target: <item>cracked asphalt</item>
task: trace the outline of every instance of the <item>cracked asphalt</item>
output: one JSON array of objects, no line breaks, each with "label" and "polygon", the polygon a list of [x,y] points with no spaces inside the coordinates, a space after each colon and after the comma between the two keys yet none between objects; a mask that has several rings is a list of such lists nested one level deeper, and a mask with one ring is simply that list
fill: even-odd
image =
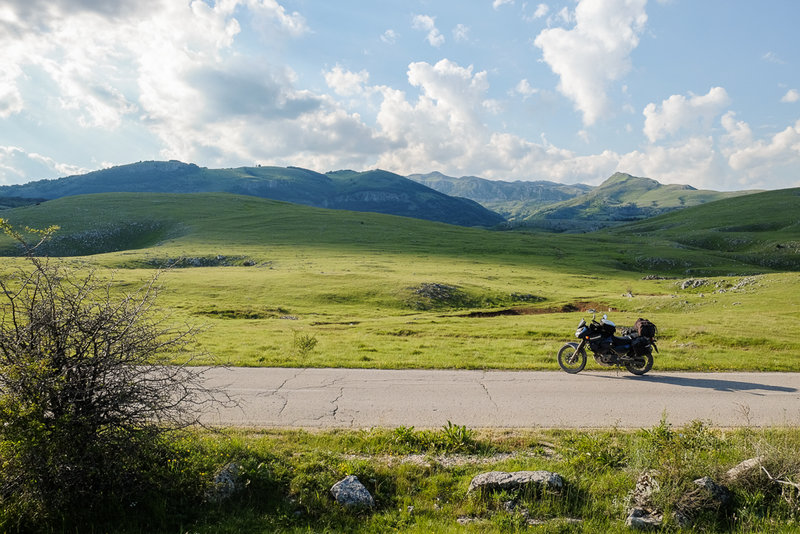
[{"label": "cracked asphalt", "polygon": [[449,422],[474,428],[583,428],[602,427],[639,428],[657,425],[664,414],[670,423],[680,425],[696,420],[723,427],[800,425],[800,373],[686,373],[653,371],[640,378],[623,371],[584,371],[574,376],[561,372],[425,370],[258,368],[211,368],[206,371],[207,385],[227,392],[238,406],[218,407],[205,413],[202,419],[208,425],[272,428],[358,428],[412,426],[419,428],[437,428]]}]

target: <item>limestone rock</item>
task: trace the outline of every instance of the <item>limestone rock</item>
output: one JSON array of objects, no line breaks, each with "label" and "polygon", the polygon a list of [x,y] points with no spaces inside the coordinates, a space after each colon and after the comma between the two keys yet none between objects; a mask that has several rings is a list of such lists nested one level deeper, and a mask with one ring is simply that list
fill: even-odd
[{"label": "limestone rock", "polygon": [[626,519],[625,525],[634,530],[654,530],[660,528],[663,519],[660,514],[653,514],[646,510],[639,508],[633,508]]},{"label": "limestone rock", "polygon": [[518,490],[534,488],[557,491],[561,490],[564,486],[564,482],[561,476],[556,473],[545,471],[522,471],[512,472],[493,471],[476,475],[472,480],[469,487],[468,492],[479,491],[488,492],[504,490]]},{"label": "limestone rock", "polygon": [[237,463],[231,462],[220,469],[214,477],[213,484],[206,495],[207,499],[212,502],[220,502],[228,499],[241,489],[242,485],[240,474],[241,468]]},{"label": "limestone rock", "polygon": [[659,474],[656,472],[646,472],[641,474],[637,480],[634,491],[632,496],[632,500],[635,506],[639,508],[649,508],[653,506],[652,500],[652,496],[660,490],[660,485],[656,477]]},{"label": "limestone rock", "polygon": [[358,509],[373,508],[375,504],[373,497],[356,476],[350,475],[336,483],[330,490],[337,503],[347,508]]},{"label": "limestone rock", "polygon": [[764,459],[762,456],[748,459],[735,466],[727,471],[726,476],[727,481],[732,482],[736,482],[746,475],[751,473],[754,469],[759,469]]}]

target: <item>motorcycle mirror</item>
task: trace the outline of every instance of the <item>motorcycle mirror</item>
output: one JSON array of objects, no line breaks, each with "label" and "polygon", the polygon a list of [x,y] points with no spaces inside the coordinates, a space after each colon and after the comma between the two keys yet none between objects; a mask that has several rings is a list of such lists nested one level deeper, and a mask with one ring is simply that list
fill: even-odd
[{"label": "motorcycle mirror", "polygon": [[592,313],[593,315],[597,312],[595,311],[597,310],[591,309],[586,310],[590,313]]}]

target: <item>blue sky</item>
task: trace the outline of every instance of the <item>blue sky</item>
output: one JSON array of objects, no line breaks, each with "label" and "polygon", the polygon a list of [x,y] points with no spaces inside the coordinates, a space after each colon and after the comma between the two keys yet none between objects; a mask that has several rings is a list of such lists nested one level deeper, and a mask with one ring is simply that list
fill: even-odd
[{"label": "blue sky", "polygon": [[174,159],[210,167],[293,165],[320,171],[381,168],[404,175],[437,171],[456,176],[598,184],[616,171],[715,190],[770,189],[800,186],[800,40],[795,35],[800,6],[796,0],[581,0],[551,1],[493,0],[140,0],[131,3],[100,0],[3,0],[0,13],[0,185],[68,175],[136,161]]}]

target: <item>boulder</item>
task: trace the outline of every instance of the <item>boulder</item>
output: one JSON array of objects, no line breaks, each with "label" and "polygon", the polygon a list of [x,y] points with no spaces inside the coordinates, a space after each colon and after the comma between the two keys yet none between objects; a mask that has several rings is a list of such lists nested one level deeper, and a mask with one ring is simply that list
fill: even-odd
[{"label": "boulder", "polygon": [[375,504],[373,497],[356,476],[350,475],[336,483],[330,490],[337,503],[347,508],[354,509],[366,509],[373,508]]},{"label": "boulder", "polygon": [[653,495],[660,491],[660,485],[657,479],[658,471],[649,471],[641,474],[638,478],[631,496],[633,506],[630,510],[625,523],[630,528],[634,530],[651,530],[659,528],[663,521],[663,515],[656,507],[652,500]]},{"label": "boulder", "polygon": [[719,484],[707,476],[694,481],[696,488],[683,495],[677,504],[673,515],[677,524],[682,527],[689,527],[692,523],[698,514],[704,511],[718,511],[729,505],[732,500],[731,492],[725,487]]},{"label": "boulder", "polygon": [[755,470],[759,469],[764,459],[762,456],[748,459],[728,470],[725,477],[727,481],[734,483],[746,476],[751,474]]},{"label": "boulder", "polygon": [[662,516],[659,514],[655,514],[641,508],[633,508],[626,519],[625,525],[634,530],[655,530],[660,528],[662,523]]},{"label": "boulder", "polygon": [[229,499],[243,487],[240,476],[241,468],[236,462],[231,462],[222,467],[217,473],[214,478],[212,486],[206,493],[207,500],[211,502],[220,502]]},{"label": "boulder", "polygon": [[637,480],[632,496],[632,500],[635,507],[642,508],[653,508],[652,496],[660,490],[660,485],[657,479],[658,473],[651,470],[651,472],[642,473]]},{"label": "boulder", "polygon": [[560,491],[564,485],[562,477],[556,473],[545,471],[522,471],[512,472],[493,471],[476,475],[472,480],[469,486],[468,493],[475,491],[488,492],[504,490],[517,490],[538,489]]}]

